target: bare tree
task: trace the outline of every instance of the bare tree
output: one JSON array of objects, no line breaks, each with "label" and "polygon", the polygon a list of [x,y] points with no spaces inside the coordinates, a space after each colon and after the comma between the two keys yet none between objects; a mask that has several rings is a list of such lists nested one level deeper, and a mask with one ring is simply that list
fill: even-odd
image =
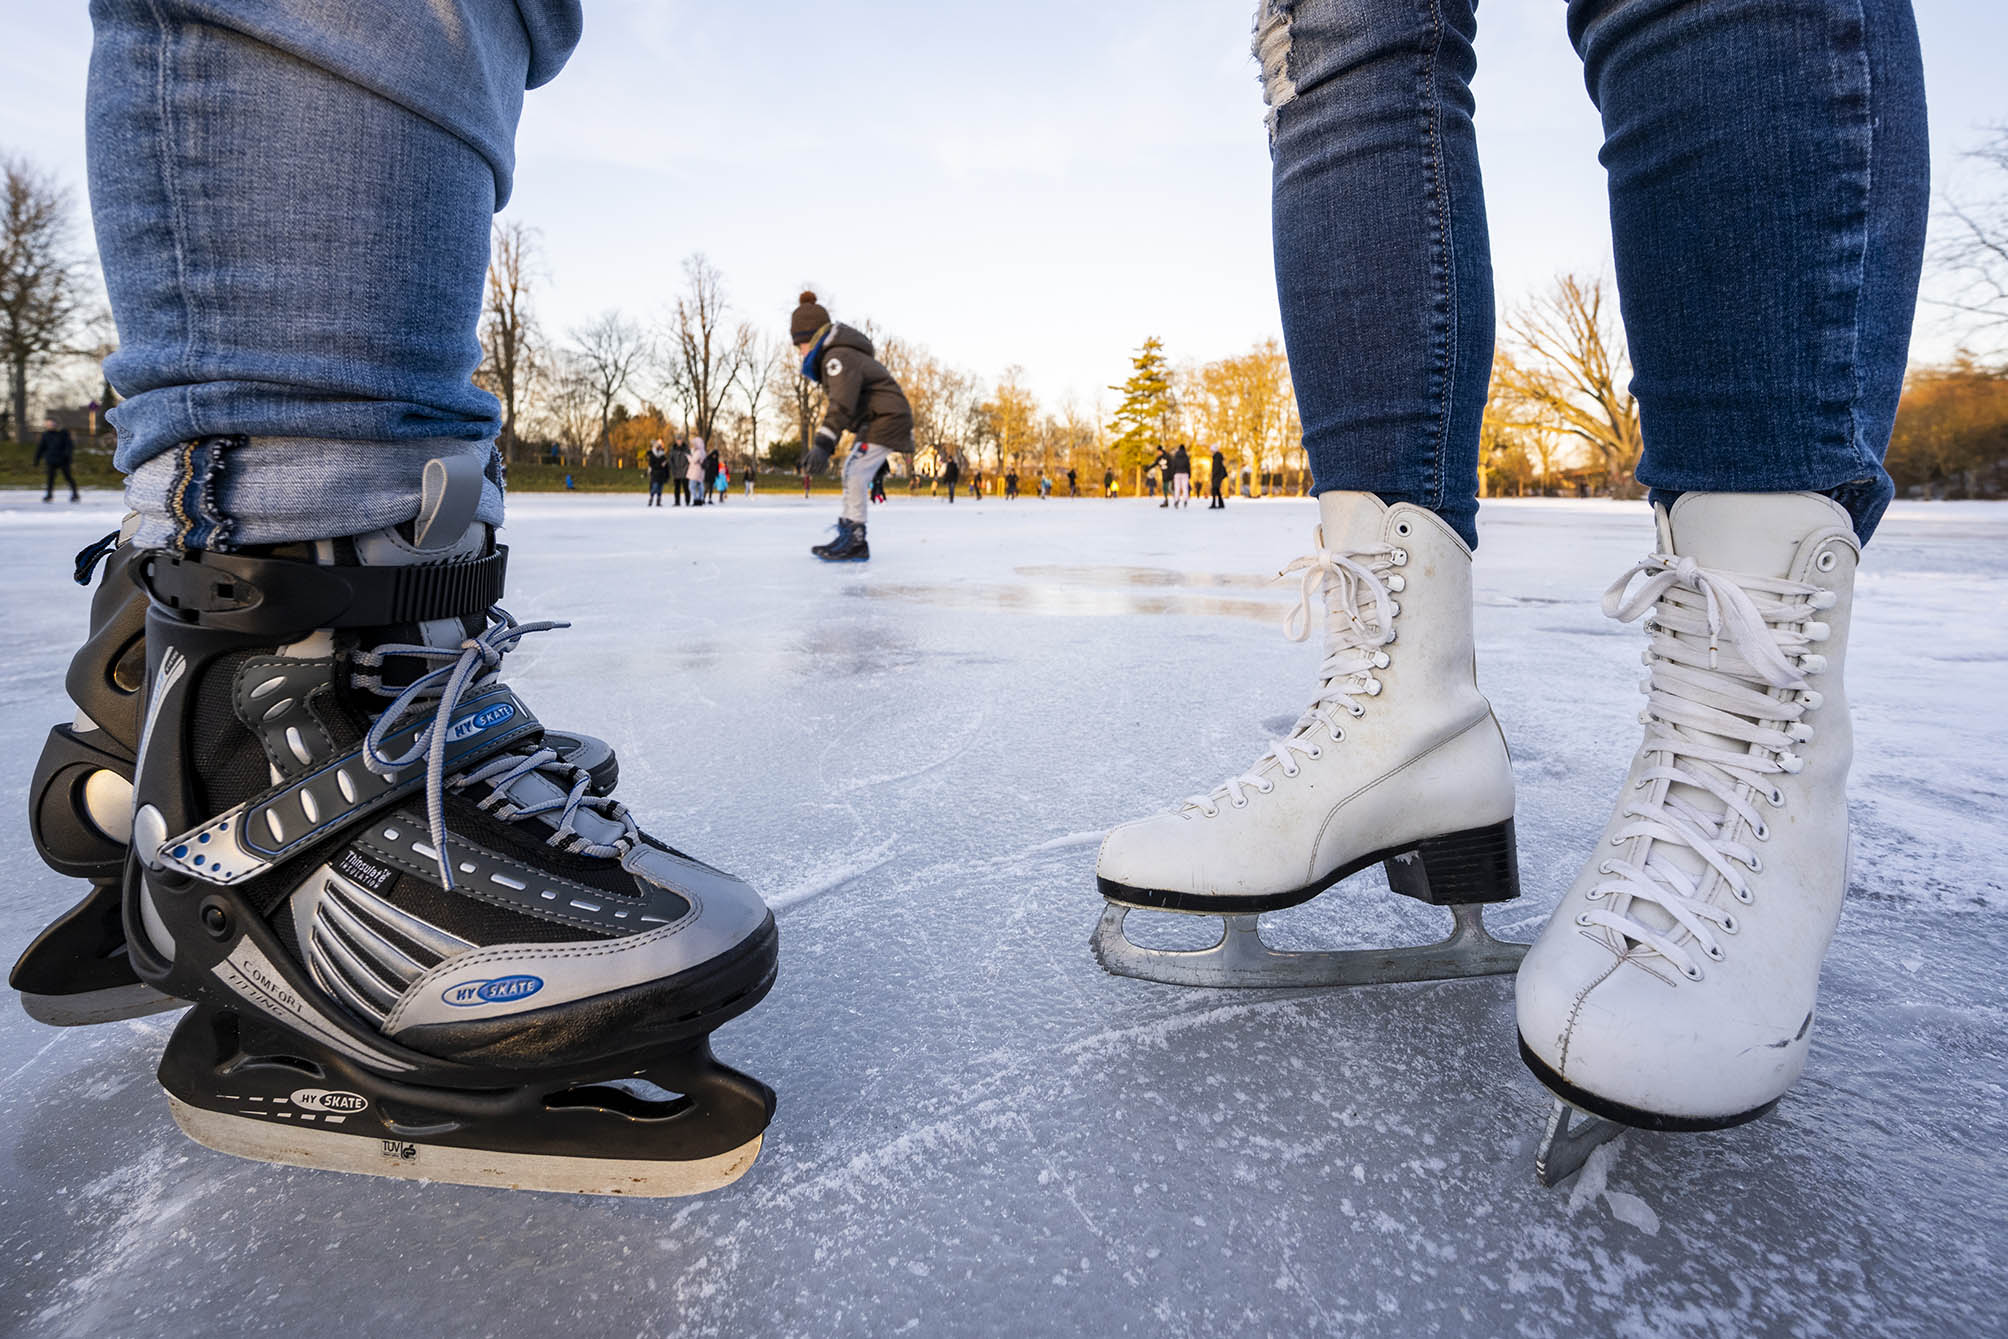
[{"label": "bare tree", "polygon": [[1629,366],[1622,325],[1604,279],[1566,274],[1558,277],[1552,289],[1511,311],[1504,322],[1513,353],[1494,367],[1503,392],[1531,412],[1538,426],[1580,443],[1605,473],[1612,497],[1634,497],[1639,489],[1633,476],[1643,447],[1638,408],[1628,388]]},{"label": "bare tree", "polygon": [[66,351],[87,313],[86,264],[75,243],[72,192],[23,159],[0,159],[0,354],[8,373],[12,419],[18,436],[26,437],[29,376]]},{"label": "bare tree", "polygon": [[755,468],[760,458],[759,433],[763,406],[776,397],[776,382],[789,371],[790,349],[775,337],[764,336],[750,322],[740,325],[737,338],[740,372],[736,384],[745,407],[744,414],[748,438],[747,469]]},{"label": "bare tree", "polygon": [[494,225],[479,338],[483,358],[476,375],[478,384],[496,395],[504,414],[499,443],[507,460],[517,457],[518,418],[541,367],[540,336],[531,306],[531,291],[536,249],[536,232],[519,221]]},{"label": "bare tree", "polygon": [[744,369],[745,347],[725,327],[728,308],[721,275],[701,253],[685,259],[686,291],[680,295],[662,339],[662,381],[682,409],[688,428],[708,440],[728,394]]},{"label": "bare tree", "polygon": [[2000,180],[1994,184],[1994,194],[1976,199],[1958,199],[1948,194],[1940,204],[1948,235],[1934,247],[1933,260],[1955,282],[1956,297],[1931,299],[1936,304],[1967,315],[1975,329],[1992,337],[2008,338],[2008,128],[1996,128],[1992,141],[1965,155]]},{"label": "bare tree", "polygon": [[639,326],[612,308],[584,326],[571,332],[582,369],[592,389],[599,426],[598,444],[610,453],[609,432],[615,405],[649,352],[648,339]]}]

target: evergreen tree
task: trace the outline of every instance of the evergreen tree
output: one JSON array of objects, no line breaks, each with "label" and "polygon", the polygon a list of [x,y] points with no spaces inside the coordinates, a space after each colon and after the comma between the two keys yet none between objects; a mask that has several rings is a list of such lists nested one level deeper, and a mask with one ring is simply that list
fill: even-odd
[{"label": "evergreen tree", "polygon": [[1146,468],[1165,445],[1176,408],[1169,364],[1164,354],[1162,342],[1155,336],[1147,338],[1134,356],[1132,374],[1122,385],[1109,388],[1120,392],[1124,398],[1111,419],[1116,435],[1112,444],[1119,470],[1135,474]]}]

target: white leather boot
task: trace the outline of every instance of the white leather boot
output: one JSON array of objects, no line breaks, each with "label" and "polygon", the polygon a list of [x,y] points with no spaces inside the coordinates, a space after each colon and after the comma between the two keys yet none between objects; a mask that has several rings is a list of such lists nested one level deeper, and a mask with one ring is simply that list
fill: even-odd
[{"label": "white leather boot", "polygon": [[[1317,550],[1284,570],[1303,574],[1303,597],[1288,626],[1294,640],[1308,635],[1313,596],[1322,592],[1326,610],[1325,655],[1317,698],[1292,729],[1246,773],[1159,816],[1124,825],[1108,834],[1097,861],[1098,887],[1111,904],[1096,935],[1096,951],[1110,971],[1191,985],[1347,984],[1510,970],[1522,946],[1498,944],[1483,933],[1477,904],[1517,897],[1511,769],[1503,736],[1475,682],[1471,606],[1471,552],[1433,512],[1408,504],[1387,505],[1370,493],[1322,493]],[[1278,954],[1260,944],[1254,916],[1307,901],[1354,872],[1384,862],[1394,891],[1458,909],[1459,933],[1440,946],[1337,954]],[[1121,933],[1122,919],[1133,906],[1230,917],[1221,945],[1194,953],[1139,948]]]},{"label": "white leather boot", "polygon": [[[1605,611],[1624,621],[1644,616],[1649,635],[1645,736],[1605,830],[1518,974],[1517,1009],[1523,1059],[1566,1104],[1621,1124],[1663,1130],[1706,1130],[1734,1125],[1765,1113],[1796,1080],[1806,1060],[1821,961],[1839,916],[1847,879],[1849,841],[1845,789],[1852,737],[1841,677],[1859,549],[1848,513],[1826,497],[1810,494],[1688,493],[1667,510],[1655,509],[1659,547],[1606,593]],[[1571,1171],[1598,1136],[1566,1149],[1568,1111],[1558,1108],[1541,1172],[1550,1183]]]}]

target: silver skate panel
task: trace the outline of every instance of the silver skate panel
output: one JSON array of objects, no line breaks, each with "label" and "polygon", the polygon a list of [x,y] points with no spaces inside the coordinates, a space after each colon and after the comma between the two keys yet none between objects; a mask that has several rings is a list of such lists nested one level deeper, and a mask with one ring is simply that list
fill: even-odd
[{"label": "silver skate panel", "polygon": [[1453,905],[1454,927],[1447,939],[1425,946],[1294,952],[1274,950],[1260,938],[1258,914],[1222,915],[1222,938],[1211,947],[1193,950],[1154,949],[1135,944],[1123,930],[1131,905],[1108,903],[1093,935],[1092,946],[1099,963],[1113,974],[1172,984],[1218,988],[1274,988],[1371,985],[1449,979],[1505,973],[1516,970],[1529,945],[1495,939],[1484,927],[1482,907],[1476,904]]},{"label": "silver skate panel", "polygon": [[1594,1149],[1624,1133],[1628,1127],[1600,1117],[1581,1112],[1558,1098],[1547,1124],[1542,1144],[1536,1154],[1536,1175],[1541,1185],[1553,1188],[1577,1173],[1583,1166]]}]

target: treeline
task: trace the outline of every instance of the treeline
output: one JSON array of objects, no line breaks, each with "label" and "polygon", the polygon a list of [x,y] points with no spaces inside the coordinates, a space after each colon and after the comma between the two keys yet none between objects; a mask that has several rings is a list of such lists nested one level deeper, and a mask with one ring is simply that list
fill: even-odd
[{"label": "treeline", "polygon": [[[722,449],[731,465],[794,468],[822,410],[820,390],[798,374],[795,353],[771,319],[741,319],[717,270],[699,254],[684,262],[682,288],[649,316],[613,309],[555,336],[536,314],[542,276],[536,231],[514,221],[496,224],[479,333],[482,357],[476,380],[501,403],[501,446],[511,460],[579,464],[635,464],[654,438],[694,432]],[[1176,358],[1153,336],[1133,351],[1129,376],[1091,403],[1043,404],[1014,365],[992,380],[940,358],[906,332],[894,337],[861,320],[912,400],[923,473],[955,457],[971,470],[1115,471],[1133,492],[1159,449],[1188,444],[1203,475],[1216,448],[1255,491],[1302,491],[1308,471],[1288,362],[1276,339],[1213,361]],[[1586,493],[1634,497],[1642,435],[1618,304],[1604,278],[1569,274],[1504,311],[1482,429],[1481,490],[1488,495]],[[0,440],[32,440],[43,413],[56,413],[74,433],[96,435],[116,398],[101,372],[115,340],[73,192],[23,158],[0,156]],[[2008,496],[2008,352],[1963,352],[1948,363],[1911,369],[1887,459],[1901,496]],[[1976,346],[2004,349],[2008,332],[2008,132],[1972,154],[1994,196],[1944,201],[1928,273]]]}]

